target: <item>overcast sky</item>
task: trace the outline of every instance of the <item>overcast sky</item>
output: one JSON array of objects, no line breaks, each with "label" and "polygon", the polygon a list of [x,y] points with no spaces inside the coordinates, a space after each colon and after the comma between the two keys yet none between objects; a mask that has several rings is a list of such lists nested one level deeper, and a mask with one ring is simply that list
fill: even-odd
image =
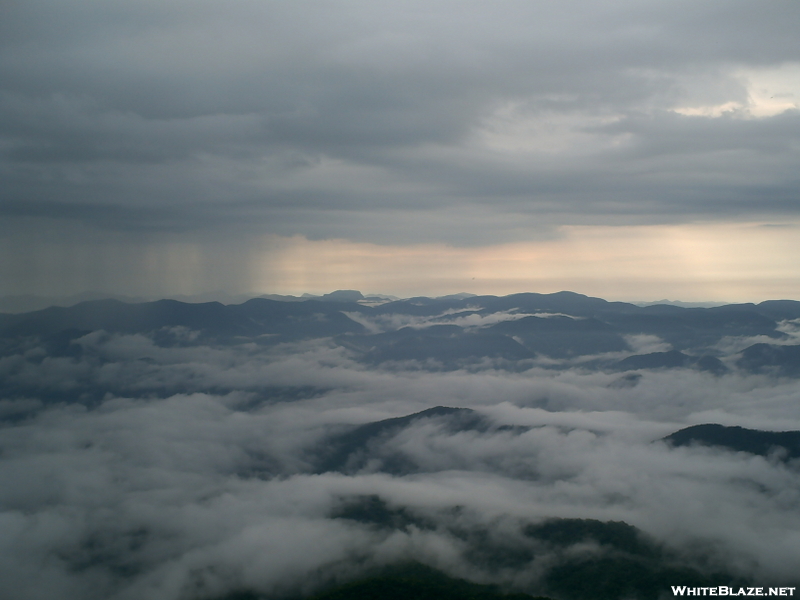
[{"label": "overcast sky", "polygon": [[555,2],[385,1],[0,0],[0,294],[68,294],[91,290],[149,296],[213,291],[298,293],[350,288],[398,294],[549,292],[564,289],[621,299],[752,300],[800,296],[800,10],[797,1],[651,1]]}]

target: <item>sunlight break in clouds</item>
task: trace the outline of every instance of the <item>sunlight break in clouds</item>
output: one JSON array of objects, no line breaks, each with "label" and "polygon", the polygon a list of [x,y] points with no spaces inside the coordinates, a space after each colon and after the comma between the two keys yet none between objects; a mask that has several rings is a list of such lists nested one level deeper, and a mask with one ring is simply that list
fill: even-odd
[{"label": "sunlight break in clouds", "polygon": [[653,299],[676,296],[689,300],[725,299],[731,301],[751,301],[800,295],[800,276],[795,258],[800,250],[798,224],[776,226],[764,223],[609,227],[599,226],[562,226],[558,239],[475,248],[458,248],[441,245],[383,246],[339,240],[311,241],[298,237],[283,241],[279,253],[262,256],[262,269],[255,272],[254,290],[294,293],[305,291],[325,292],[338,287],[379,290],[404,296],[461,292],[505,294],[533,290],[546,292],[575,288],[585,293],[618,299]]},{"label": "sunlight break in clouds", "polygon": [[789,62],[773,68],[745,68],[736,70],[734,75],[747,90],[747,99],[743,101],[733,99],[714,105],[697,105],[674,108],[675,112],[690,116],[719,117],[726,114],[747,118],[761,118],[775,116],[787,111],[800,109],[800,64]]},{"label": "sunlight break in clouds", "polygon": [[[74,293],[91,290],[155,298],[220,290],[247,293],[324,293],[337,289],[357,289],[405,297],[465,292],[500,295],[527,291],[550,292],[570,290],[611,299],[628,300],[682,299],[688,301],[750,301],[800,297],[800,273],[795,258],[800,252],[800,223],[791,220],[779,224],[763,222],[741,223],[702,223],[682,225],[616,226],[571,225],[558,227],[552,235],[514,243],[462,246],[443,243],[381,244],[340,239],[313,240],[300,236],[265,235],[257,239],[236,240],[235,245],[218,240],[168,239],[120,234],[97,236],[81,228],[74,231],[84,233],[81,245],[56,237],[44,240],[19,262],[11,251],[0,254],[1,293],[15,293],[15,282],[25,280],[35,294]],[[0,241],[0,249],[13,246],[22,233],[13,233]]]}]

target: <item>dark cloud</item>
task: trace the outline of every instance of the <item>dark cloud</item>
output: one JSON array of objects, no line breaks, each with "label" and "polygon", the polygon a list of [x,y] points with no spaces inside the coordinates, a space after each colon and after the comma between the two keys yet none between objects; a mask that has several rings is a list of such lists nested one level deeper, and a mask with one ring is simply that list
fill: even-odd
[{"label": "dark cloud", "polygon": [[[747,101],[748,91],[737,68],[773,68],[800,59],[793,48],[796,8],[788,3],[761,7],[748,2],[693,4],[620,3],[556,7],[543,3],[506,3],[502,8],[476,3],[403,4],[344,3],[327,5],[237,2],[222,8],[211,3],[122,2],[111,5],[42,2],[4,4],[4,33],[0,53],[4,194],[7,216],[18,214],[22,204],[55,217],[77,211],[81,220],[99,227],[146,227],[164,218],[155,208],[177,211],[184,218],[171,220],[184,230],[203,231],[224,221],[237,226],[255,220],[261,229],[279,234],[385,240],[384,208],[435,221],[430,231],[394,232],[395,241],[445,240],[466,243],[526,238],[525,229],[574,221],[587,214],[596,219],[628,217],[640,222],[675,221],[690,213],[710,217],[794,212],[796,111],[757,120],[680,116],[665,109]],[[550,149],[501,159],[474,143],[474,134],[503,106],[515,106],[506,134],[520,134],[522,119],[550,130]],[[471,220],[448,227],[446,217],[424,211],[436,207],[452,212],[483,204],[524,223],[518,231]],[[103,206],[119,207],[120,214],[109,216]],[[758,180],[756,191],[743,182]]]}]

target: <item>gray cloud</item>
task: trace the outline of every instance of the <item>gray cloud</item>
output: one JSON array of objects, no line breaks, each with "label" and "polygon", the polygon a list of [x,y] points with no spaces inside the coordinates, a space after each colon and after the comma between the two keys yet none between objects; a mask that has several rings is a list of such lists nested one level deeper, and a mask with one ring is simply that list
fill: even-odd
[{"label": "gray cloud", "polygon": [[[750,2],[670,5],[632,3],[564,6],[510,2],[500,8],[478,3],[378,4],[351,2],[328,5],[237,2],[232,5],[130,2],[100,7],[90,3],[6,3],[0,63],[5,214],[73,218],[100,228],[174,228],[196,231],[255,222],[262,232],[373,240],[409,242],[436,239],[468,243],[527,238],[527,231],[586,218],[651,222],[678,221],[690,215],[709,217],[794,213],[797,111],[753,121],[677,115],[666,108],[747,100],[747,91],[735,69],[776,67],[800,58],[794,50],[796,8],[788,3],[764,7]],[[551,129],[551,150],[501,158],[469,142],[497,109],[516,105],[515,115]],[[495,225],[469,219],[454,228],[447,215],[482,205],[521,224],[516,231],[501,220]],[[385,209],[432,221],[430,229],[385,227]],[[586,139],[567,150],[557,149],[576,134]]]}]

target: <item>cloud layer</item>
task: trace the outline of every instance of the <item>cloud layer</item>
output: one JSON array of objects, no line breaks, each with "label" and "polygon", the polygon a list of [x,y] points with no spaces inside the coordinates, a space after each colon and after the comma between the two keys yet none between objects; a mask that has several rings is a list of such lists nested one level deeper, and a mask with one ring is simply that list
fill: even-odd
[{"label": "cloud layer", "polygon": [[[47,263],[66,253],[92,261],[94,245],[113,249],[137,267],[172,258],[187,270],[201,261],[210,281],[193,283],[203,291],[232,284],[240,291],[252,291],[252,273],[246,264],[265,233],[284,238],[337,239],[403,246],[426,243],[473,246],[552,239],[566,225],[642,225],[724,221],[797,222],[798,54],[794,42],[798,10],[793,4],[654,2],[554,5],[543,2],[505,2],[501,8],[477,2],[403,3],[338,2],[329,4],[238,1],[221,7],[212,2],[54,2],[4,2],[0,48],[0,167],[4,183],[0,208],[10,234],[25,230],[15,241],[17,264],[33,252],[34,262],[14,285],[31,292],[37,271],[56,276]],[[37,259],[30,235],[52,236],[65,239]],[[95,263],[81,291],[102,286],[110,275]],[[173,275],[151,272],[152,280]]]},{"label": "cloud layer", "polygon": [[[532,539],[529,528],[552,518],[622,521],[639,529],[678,563],[705,572],[724,572],[765,585],[791,584],[797,574],[800,486],[795,462],[703,447],[670,448],[659,439],[687,425],[710,422],[770,430],[800,429],[796,379],[732,370],[722,375],[690,369],[640,369],[631,375],[593,368],[590,359],[611,360],[611,355],[583,357],[571,368],[554,359],[533,364],[526,358],[515,370],[489,359],[443,370],[422,360],[369,365],[339,337],[276,343],[262,337],[213,342],[201,331],[177,327],[134,333],[64,331],[64,335],[6,337],[0,368],[6,385],[0,405],[0,516],[5,534],[0,545],[0,596],[21,598],[208,599],[244,589],[266,594],[309,592],[331,581],[344,581],[367,568],[413,558],[457,576],[541,593],[543,574],[566,557],[606,556],[610,549],[590,544],[558,550]],[[523,323],[512,311],[481,315],[477,306],[461,312],[432,303],[405,306],[436,317],[410,319],[386,304],[382,318],[364,322],[387,332],[411,322],[419,333],[442,326],[437,319],[475,329]],[[416,413],[436,405],[474,409],[475,418],[453,422],[446,413],[372,429],[373,437],[353,437],[359,426]],[[369,498],[401,525],[387,526],[348,517]],[[653,335],[631,338],[630,351],[662,351],[670,345]],[[320,469],[338,445],[344,439],[353,454],[342,468]],[[792,323],[782,322],[768,341],[791,342]],[[543,313],[547,322],[568,317]],[[732,308],[732,318],[748,309]],[[665,307],[689,315],[691,310]]]}]

